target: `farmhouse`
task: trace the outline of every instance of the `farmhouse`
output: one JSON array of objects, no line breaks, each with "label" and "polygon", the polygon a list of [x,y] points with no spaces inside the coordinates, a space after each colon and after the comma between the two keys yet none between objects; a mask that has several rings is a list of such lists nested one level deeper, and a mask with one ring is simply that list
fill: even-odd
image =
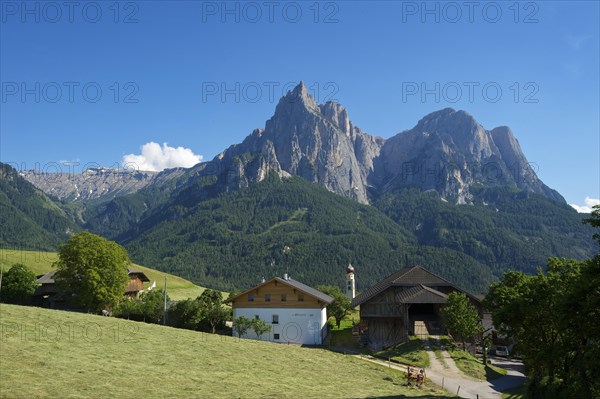
[{"label": "farmhouse", "polygon": [[[333,298],[311,287],[292,279],[285,274],[284,278],[275,277],[234,297],[228,299],[223,302],[232,304],[234,319],[241,316],[249,318],[259,318],[271,326],[271,333],[262,335],[261,339],[275,342],[311,345],[321,345],[327,333],[327,317],[326,306],[332,302]],[[253,331],[249,331],[244,337],[258,339]]]},{"label": "farmhouse", "polygon": [[409,335],[425,335],[445,333],[440,316],[440,310],[445,304],[449,294],[453,292],[462,292],[466,294],[476,308],[482,313],[481,301],[474,296],[458,288],[448,281],[419,266],[402,269],[393,274],[356,296],[352,302],[352,307],[360,306],[360,315],[362,328],[361,340],[373,349],[385,348],[406,341]]},{"label": "farmhouse", "polygon": [[[38,277],[36,281],[39,285],[33,295],[34,303],[47,307],[61,307],[64,305],[65,299],[61,293],[59,293],[54,277],[57,271],[56,269],[50,271],[47,273]],[[125,296],[136,297],[143,289],[143,283],[151,281],[142,271],[128,266],[128,274],[130,279],[126,287],[124,294]]]}]

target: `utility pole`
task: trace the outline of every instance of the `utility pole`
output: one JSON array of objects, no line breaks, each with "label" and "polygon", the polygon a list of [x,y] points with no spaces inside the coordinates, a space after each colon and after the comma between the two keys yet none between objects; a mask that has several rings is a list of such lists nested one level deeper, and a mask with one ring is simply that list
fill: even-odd
[{"label": "utility pole", "polygon": [[166,320],[167,302],[167,279],[165,274],[164,287],[164,306],[163,321],[163,325],[166,325]]}]

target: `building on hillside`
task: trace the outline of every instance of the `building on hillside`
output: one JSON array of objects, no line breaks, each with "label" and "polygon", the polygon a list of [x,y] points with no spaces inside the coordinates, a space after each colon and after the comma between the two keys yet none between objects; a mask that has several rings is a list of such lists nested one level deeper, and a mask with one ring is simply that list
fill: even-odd
[{"label": "building on hillside", "polygon": [[125,292],[125,295],[134,298],[136,297],[144,290],[143,285],[144,282],[150,282],[149,278],[140,270],[128,267],[128,273],[130,280],[127,285]]},{"label": "building on hillside", "polygon": [[[327,333],[327,314],[326,307],[332,302],[333,298],[311,287],[292,279],[285,274],[284,278],[275,277],[224,301],[232,306],[234,319],[241,316],[251,319],[256,318],[263,320],[271,327],[271,332],[263,335],[261,339],[273,342],[301,344],[306,345],[321,345]],[[249,330],[242,338],[258,339],[253,331]],[[236,336],[235,329],[232,335]]]},{"label": "building on hillside", "polygon": [[[43,275],[39,276],[36,281],[39,285],[36,289],[33,295],[33,299],[34,303],[45,307],[55,308],[56,307],[65,307],[67,297],[58,291],[54,277],[57,271],[56,269],[50,271]],[[143,291],[143,283],[151,281],[142,271],[128,266],[128,274],[130,279],[125,290],[124,295],[133,298]]]},{"label": "building on hillside", "polygon": [[356,296],[352,302],[352,307],[360,306],[360,314],[362,329],[361,340],[371,348],[377,350],[395,345],[407,340],[410,335],[424,336],[429,335],[436,335],[446,333],[442,323],[440,309],[445,305],[449,294],[453,292],[464,292],[482,316],[483,312],[480,300],[474,296],[458,288],[450,282],[419,266],[402,269],[393,274]]},{"label": "building on hillside", "polygon": [[355,269],[350,262],[346,270],[346,294],[351,301],[356,295],[356,289],[355,272],[354,274]]}]

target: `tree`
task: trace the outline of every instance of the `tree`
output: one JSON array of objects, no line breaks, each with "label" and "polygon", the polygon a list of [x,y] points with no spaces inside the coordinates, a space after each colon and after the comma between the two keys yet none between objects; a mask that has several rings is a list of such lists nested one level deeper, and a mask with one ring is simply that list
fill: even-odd
[{"label": "tree", "polygon": [[481,319],[476,308],[471,303],[468,298],[464,293],[457,292],[453,292],[448,296],[447,303],[441,311],[444,322],[453,335],[461,340],[463,345],[463,350],[466,350],[466,340],[470,338],[474,337],[482,332]]},{"label": "tree", "polygon": [[14,264],[3,276],[0,289],[0,302],[18,304],[26,304],[31,301],[31,297],[35,291],[37,285],[35,274],[23,264]]},{"label": "tree", "polygon": [[351,300],[342,292],[340,288],[336,286],[326,285],[317,286],[318,290],[334,298],[333,302],[327,306],[327,311],[329,315],[334,317],[336,321],[337,328],[339,328],[342,320],[348,315],[351,309]]},{"label": "tree", "polygon": [[252,320],[249,319],[244,316],[236,317],[233,321],[233,329],[237,334],[240,339],[252,326]]},{"label": "tree", "polygon": [[[155,289],[142,293],[140,298],[142,305],[144,320],[145,321],[150,323],[161,324],[164,314],[164,289]],[[167,294],[167,303],[170,299]]]},{"label": "tree", "polygon": [[199,301],[201,312],[201,318],[200,327],[208,326],[211,333],[215,334],[217,327],[218,327],[224,324],[229,313],[227,309],[222,304],[222,296],[221,292],[207,288],[197,299]]},{"label": "tree", "polygon": [[[591,214],[591,217],[583,220],[582,223],[587,224],[589,224],[594,227],[599,228],[600,228],[600,205],[596,205],[592,208],[594,209]],[[595,233],[593,236],[594,239],[600,243],[600,233]]]},{"label": "tree", "polygon": [[251,320],[251,326],[253,330],[256,334],[259,340],[260,340],[263,334],[271,331],[271,326],[267,324],[264,320],[255,318]]},{"label": "tree", "polygon": [[527,378],[527,396],[532,399],[543,398],[573,397],[577,398],[600,397],[600,343],[597,339],[600,333],[600,290],[600,256],[583,261],[550,258],[545,273],[540,270],[533,277],[516,272],[506,273],[502,281],[492,284],[483,304],[492,312],[494,324],[518,340],[520,352],[524,355]]},{"label": "tree", "polygon": [[196,299],[187,299],[178,302],[168,309],[168,318],[169,324],[177,328],[183,328],[193,330],[197,330],[202,319],[202,308],[199,301]]},{"label": "tree", "polygon": [[106,306],[113,306],[123,297],[128,277],[127,268],[130,264],[129,256],[123,247],[112,241],[107,240],[99,236],[87,232],[83,232],[71,237],[66,244],[61,245],[59,251],[59,260],[54,264],[58,269],[55,279],[59,288],[63,291],[73,293],[75,303],[89,310],[99,310]]},{"label": "tree", "polygon": [[[150,323],[161,324],[164,312],[164,289],[155,289],[151,291],[142,293],[139,299],[123,298],[118,304],[115,310],[115,314],[117,317]],[[169,298],[167,294],[167,302]]]}]

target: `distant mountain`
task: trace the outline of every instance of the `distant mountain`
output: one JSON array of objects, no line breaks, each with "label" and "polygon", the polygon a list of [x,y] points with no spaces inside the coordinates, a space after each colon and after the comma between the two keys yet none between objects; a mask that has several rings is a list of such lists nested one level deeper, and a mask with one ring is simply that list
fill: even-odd
[{"label": "distant mountain", "polygon": [[468,113],[447,108],[428,115],[421,119],[415,127],[397,135],[386,141],[376,162],[375,172],[371,181],[380,194],[402,187],[417,187],[423,190],[434,189],[444,198],[449,199],[460,204],[473,203],[475,194],[471,187],[480,185],[489,186],[514,187],[525,191],[539,194],[563,204],[564,200],[560,194],[546,186],[538,177],[523,153],[517,140],[510,129],[505,126],[498,127],[490,131],[486,130]]},{"label": "distant mountain", "polygon": [[363,203],[368,203],[367,185],[368,176],[373,172],[373,159],[378,155],[384,140],[367,134],[352,124],[345,109],[341,105],[331,102],[319,105],[308,92],[306,87],[302,82],[295,88],[280,100],[272,118],[267,121],[264,129],[257,129],[240,144],[232,146],[217,157],[213,162],[218,162],[221,170],[233,171],[227,175],[226,189],[245,187],[252,181],[261,181],[266,175],[267,170],[275,171],[281,176],[292,175],[299,176],[310,182],[319,183],[331,191],[351,198]]},{"label": "distant mountain", "polygon": [[92,200],[100,202],[107,201],[119,196],[133,193],[152,183],[159,184],[183,173],[183,168],[170,169],[159,176],[158,172],[105,168],[88,168],[82,173],[45,173],[34,170],[21,171],[20,175],[48,195],[63,201],[88,201]]},{"label": "distant mountain", "polygon": [[69,235],[75,232],[79,229],[63,210],[43,193],[19,175],[17,171],[9,165],[0,162],[0,218],[2,225],[0,232],[0,248],[42,250],[55,249],[57,245],[65,241]]}]

